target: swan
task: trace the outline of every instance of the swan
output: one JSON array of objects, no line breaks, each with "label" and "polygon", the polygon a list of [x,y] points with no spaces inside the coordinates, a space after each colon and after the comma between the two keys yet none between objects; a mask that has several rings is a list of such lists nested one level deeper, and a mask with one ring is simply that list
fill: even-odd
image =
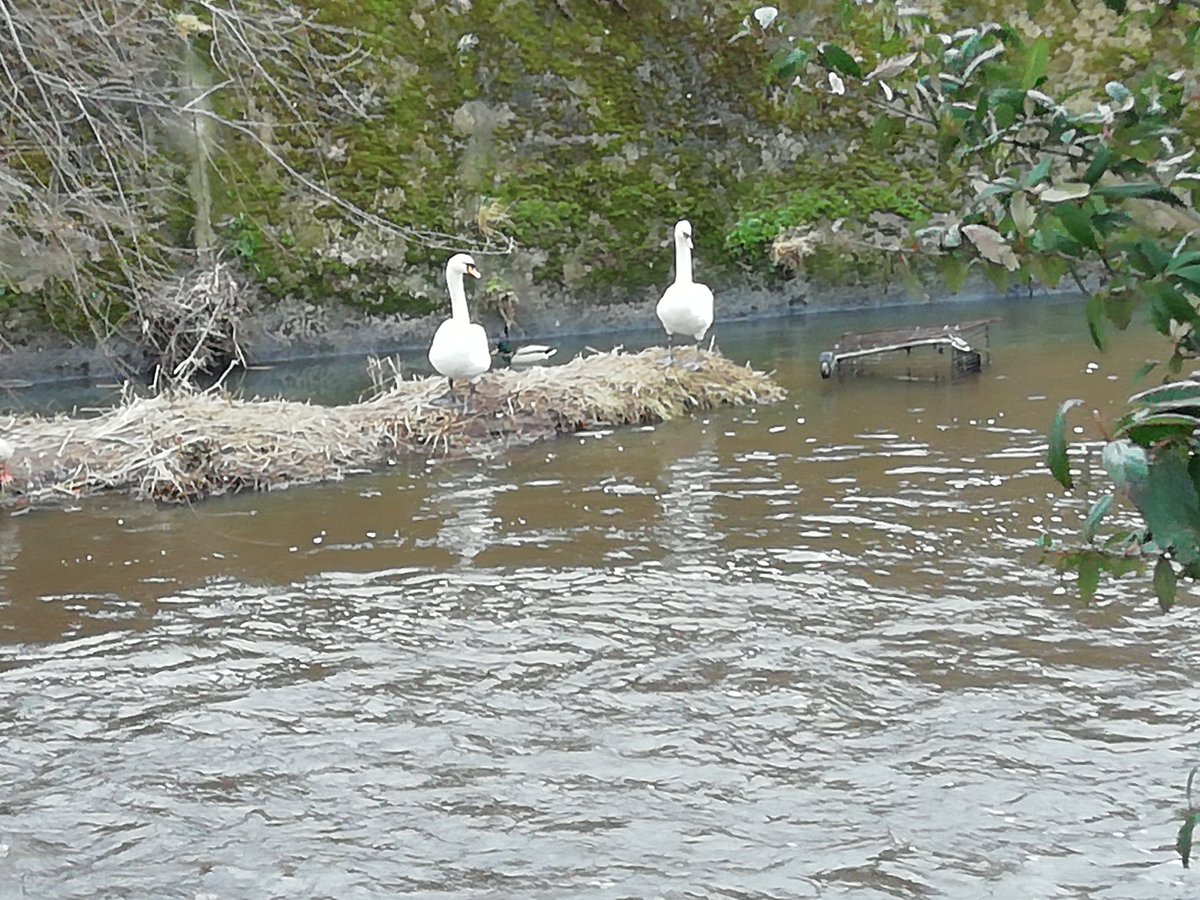
[{"label": "swan", "polygon": [[712,324],[714,315],[714,299],[712,291],[705,285],[693,281],[692,268],[692,226],[687,219],[678,221],[674,229],[675,255],[675,280],[665,291],[656,308],[657,315],[667,332],[668,340],[668,363],[673,362],[672,339],[674,335],[687,335],[700,342]]},{"label": "swan", "polygon": [[557,353],[557,348],[538,344],[529,344],[516,347],[506,339],[498,342],[496,348],[496,355],[507,362],[511,368],[516,369],[545,364]]},{"label": "swan", "polygon": [[490,369],[491,357],[487,335],[481,326],[470,321],[466,300],[464,282],[465,273],[479,279],[480,273],[472,257],[467,254],[456,254],[449,259],[446,268],[446,278],[451,301],[451,317],[443,322],[435,333],[428,354],[429,361],[436,371],[447,378],[450,386],[450,395],[454,397],[454,379],[475,379]]}]

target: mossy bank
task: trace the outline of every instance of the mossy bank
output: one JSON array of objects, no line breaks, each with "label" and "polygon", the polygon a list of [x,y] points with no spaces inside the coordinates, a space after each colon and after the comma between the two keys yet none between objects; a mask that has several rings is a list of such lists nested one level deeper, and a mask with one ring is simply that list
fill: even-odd
[{"label": "mossy bank", "polygon": [[[200,246],[198,209],[211,216],[216,253],[237,261],[247,298],[241,337],[255,359],[419,342],[446,305],[440,269],[451,251],[474,248],[486,276],[472,300],[477,317],[527,333],[599,329],[652,319],[652,303],[671,278],[670,232],[675,219],[689,217],[696,234],[697,276],[717,289],[719,317],[792,312],[831,304],[891,302],[954,294],[930,272],[912,272],[883,253],[841,245],[821,247],[808,257],[804,278],[777,270],[767,251],[787,229],[840,221],[905,230],[961,203],[962,180],[922,142],[873,117],[855,115],[831,97],[786,90],[771,69],[770,39],[747,23],[757,4],[722,0],[301,0],[302,9],[367,51],[337,75],[336,90],[318,80],[299,89],[319,98],[320,124],[298,124],[311,110],[287,107],[273,87],[273,60],[261,60],[261,77],[247,79],[249,94],[212,93],[216,113],[255,124],[255,132],[211,128],[212,167],[197,201],[195,184],[153,211],[162,242]],[[0,295],[11,350],[38,318],[79,341],[94,337],[53,302],[43,280],[8,278]],[[839,3],[823,0],[815,4],[781,3],[781,12],[815,31],[838,28]],[[1088,49],[1105,65],[1114,39],[1098,24],[1088,41],[1073,36],[1065,3],[1058,45],[1077,55]],[[118,335],[126,304],[105,300],[102,285],[93,306],[104,329]],[[212,55],[203,16],[187,20],[184,39]],[[396,226],[391,230],[347,215],[335,196]],[[0,355],[0,375],[36,355]],[[176,148],[164,146],[163,161],[187,175]],[[1133,40],[1128,64],[1137,65],[1149,48]],[[972,21],[968,3],[945,13]],[[88,365],[67,353],[56,366]]]}]

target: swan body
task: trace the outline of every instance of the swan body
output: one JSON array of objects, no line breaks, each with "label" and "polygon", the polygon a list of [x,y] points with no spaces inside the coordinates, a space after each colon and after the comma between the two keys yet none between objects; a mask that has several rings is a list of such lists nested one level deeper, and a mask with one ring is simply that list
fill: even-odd
[{"label": "swan body", "polygon": [[714,313],[714,299],[712,291],[706,285],[694,282],[692,272],[692,228],[689,220],[680,220],[674,228],[675,254],[675,280],[666,290],[657,305],[656,312],[668,335],[668,343],[676,335],[690,337],[697,341],[701,340],[713,323]]},{"label": "swan body", "polygon": [[508,362],[509,367],[516,369],[545,364],[557,353],[557,348],[538,344],[531,344],[514,347],[508,340],[503,340],[497,343],[497,354]]},{"label": "swan body", "polygon": [[464,254],[457,254],[448,261],[446,269],[447,284],[451,300],[451,316],[438,327],[430,347],[428,357],[431,364],[436,371],[450,380],[453,391],[453,379],[474,379],[488,371],[492,362],[487,335],[481,326],[470,321],[465,294],[464,277],[467,273],[478,279],[481,275],[471,256]]}]

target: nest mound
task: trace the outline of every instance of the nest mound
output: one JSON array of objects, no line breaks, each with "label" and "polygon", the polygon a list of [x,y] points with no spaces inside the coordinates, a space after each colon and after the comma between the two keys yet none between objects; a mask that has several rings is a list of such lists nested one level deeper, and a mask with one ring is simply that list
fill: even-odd
[{"label": "nest mound", "polygon": [[134,399],[92,418],[18,417],[0,423],[0,432],[15,448],[3,501],[45,502],[71,499],[104,491],[124,491],[143,498],[169,502],[189,502],[230,492],[274,489],[370,471],[406,452],[446,455],[479,454],[590,428],[663,421],[696,410],[779,400],[784,393],[768,375],[734,363],[716,352],[688,348],[675,350],[676,365],[664,365],[664,350],[652,348],[636,353],[610,352],[578,357],[565,365],[489,372],[472,389],[465,408],[461,401],[446,405],[447,383],[443,378],[398,379],[375,398],[332,408],[284,400],[247,400],[213,392],[168,394]]}]

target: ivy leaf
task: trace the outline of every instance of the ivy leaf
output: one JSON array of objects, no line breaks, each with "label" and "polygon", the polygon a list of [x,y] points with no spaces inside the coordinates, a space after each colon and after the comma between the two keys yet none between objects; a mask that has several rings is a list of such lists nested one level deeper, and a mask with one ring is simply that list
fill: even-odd
[{"label": "ivy leaf", "polygon": [[1061,404],[1053,420],[1050,431],[1047,458],[1047,464],[1054,478],[1067,490],[1071,490],[1073,486],[1067,453],[1065,433],[1066,425],[1066,413],[1072,408],[1084,402],[1078,399],[1070,399]]},{"label": "ivy leaf", "polygon": [[1166,557],[1160,557],[1154,568],[1153,577],[1153,585],[1160,608],[1163,613],[1167,612],[1174,606],[1176,591],[1176,574],[1172,565]]}]

